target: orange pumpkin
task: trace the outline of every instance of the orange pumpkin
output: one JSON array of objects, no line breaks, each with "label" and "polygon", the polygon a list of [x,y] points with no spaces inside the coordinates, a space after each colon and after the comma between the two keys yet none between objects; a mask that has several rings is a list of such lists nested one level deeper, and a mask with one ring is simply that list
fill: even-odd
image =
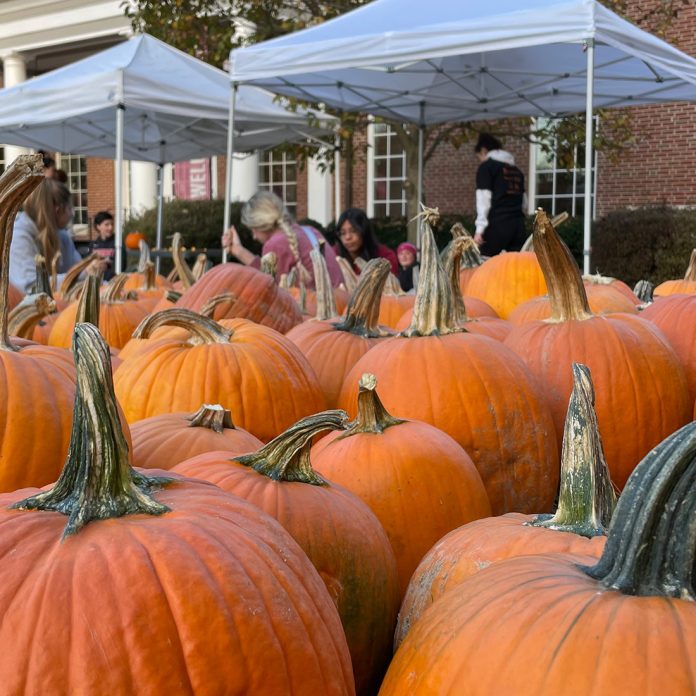
[{"label": "orange pumpkin", "polygon": [[213,482],[224,490],[251,502],[277,519],[305,551],[324,581],[338,608],[351,653],[357,694],[375,694],[390,658],[393,631],[399,600],[396,560],[388,539],[377,518],[360,499],[343,488],[316,475],[311,467],[309,450],[313,436],[327,429],[343,428],[348,415],[341,411],[327,411],[303,419],[255,453],[230,459],[228,453],[218,452],[201,455],[178,464],[173,471]]},{"label": "orange pumpkin", "polygon": [[615,496],[605,459],[593,406],[594,394],[589,370],[585,366],[574,364],[574,384],[565,425],[561,466],[561,481],[558,507],[554,515],[526,515],[515,513],[473,521],[451,532],[437,543],[422,560],[413,574],[401,607],[395,638],[395,649],[399,646],[411,628],[427,608],[445,593],[455,590],[467,578],[493,563],[517,556],[544,553],[574,553],[599,557],[604,547],[606,533],[615,505]]},{"label": "orange pumpkin", "polygon": [[558,480],[558,453],[551,415],[542,390],[523,362],[500,342],[487,337],[461,331],[456,324],[449,280],[440,264],[430,226],[426,224],[423,238],[421,270],[413,320],[408,330],[375,346],[359,360],[348,375],[339,396],[339,406],[350,412],[355,411],[359,379],[364,372],[374,373],[380,385],[380,395],[387,409],[405,418],[424,421],[446,432],[470,454],[484,483],[494,515],[509,511],[537,512],[551,510]]},{"label": "orange pumpkin", "polygon": [[127,249],[134,250],[138,250],[141,241],[146,241],[146,237],[143,233],[136,231],[126,234],[125,239],[125,244]]},{"label": "orange pumpkin", "polygon": [[660,297],[675,294],[691,294],[696,293],[696,249],[694,249],[691,254],[690,260],[684,278],[680,280],[667,280],[655,287],[653,293],[655,297]]},{"label": "orange pumpkin", "polygon": [[[78,394],[75,404],[73,441],[63,474],[53,488],[47,491],[29,489],[0,496],[0,520],[4,531],[0,545],[3,582],[0,591],[0,609],[2,613],[0,674],[5,692],[128,693],[144,690],[160,694],[285,693],[354,694],[350,659],[337,612],[320,578],[300,548],[275,521],[255,507],[206,483],[178,479],[152,496],[151,491],[165,482],[131,470],[111,381],[108,350],[94,325],[80,324],[76,327],[74,349],[78,374]],[[34,650],[48,658],[36,663]]]},{"label": "orange pumpkin", "polygon": [[434,694],[482,696],[490,694],[514,694],[518,696],[575,696],[657,694],[688,694],[694,690],[696,665],[696,605],[693,600],[694,507],[693,482],[696,477],[696,423],[691,423],[665,440],[639,464],[620,498],[601,558],[551,554],[523,556],[493,564],[436,601],[414,626],[394,656],[379,696]]},{"label": "orange pumpkin", "polygon": [[133,465],[144,468],[170,469],[186,459],[207,452],[224,450],[234,455],[255,451],[263,444],[260,440],[244,430],[234,426],[229,411],[218,404],[205,404],[195,413],[175,413],[158,415],[135,422],[131,427]]},{"label": "orange pumpkin", "polygon": [[[526,363],[543,386],[553,414],[558,439],[562,436],[566,407],[572,386],[572,362],[587,364],[592,373],[597,396],[596,408],[607,460],[614,482],[621,488],[638,461],[663,438],[691,419],[691,411],[685,374],[676,355],[662,334],[647,320],[628,314],[596,316],[589,311],[587,297],[577,264],[544,213],[540,210],[535,223],[534,246],[547,279],[552,309],[552,321],[534,322],[515,327],[505,341]],[[627,439],[626,423],[642,424]],[[656,414],[655,403],[660,405]]]},{"label": "orange pumpkin", "polygon": [[147,338],[160,326],[169,324],[184,327],[195,338],[195,342],[170,339],[154,341],[124,361],[115,374],[116,391],[129,423],[163,413],[190,411],[199,407],[201,403],[218,403],[234,412],[240,426],[266,442],[303,416],[321,410],[326,403],[314,372],[296,346],[276,331],[243,319],[231,320],[231,328],[225,328],[211,320],[188,310],[176,308],[160,312],[145,319],[134,333],[134,338]]}]

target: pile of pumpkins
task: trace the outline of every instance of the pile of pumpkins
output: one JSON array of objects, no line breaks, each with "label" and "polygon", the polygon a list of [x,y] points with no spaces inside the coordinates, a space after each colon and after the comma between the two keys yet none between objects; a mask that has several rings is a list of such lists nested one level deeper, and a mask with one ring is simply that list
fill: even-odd
[{"label": "pile of pumpkins", "polygon": [[440,255],[431,232],[435,211],[424,212],[418,294],[400,294],[385,259],[372,260],[337,293],[331,288],[320,251],[313,252],[315,291],[275,276],[271,258],[259,270],[234,264],[189,269],[176,248],[177,279],[155,276],[145,250],[139,273],[119,275],[106,287],[82,265],[57,289],[40,259],[35,293],[11,300],[6,263],[14,215],[41,177],[40,159],[19,157],[0,179],[0,509],[0,675],[6,693],[339,694],[684,694],[696,691],[696,608],[692,575],[696,548],[696,425],[693,421],[696,396],[696,276],[657,288],[648,303],[618,280],[583,276],[545,213],[538,212],[531,250],[483,260],[460,228]]}]

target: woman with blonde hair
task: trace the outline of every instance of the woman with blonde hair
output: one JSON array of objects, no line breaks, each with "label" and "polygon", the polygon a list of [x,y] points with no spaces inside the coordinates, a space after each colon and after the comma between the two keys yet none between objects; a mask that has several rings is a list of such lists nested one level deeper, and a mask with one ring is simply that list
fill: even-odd
[{"label": "woman with blonde hair", "polygon": [[[291,217],[281,199],[271,191],[260,190],[243,207],[241,217],[242,223],[251,229],[255,239],[262,243],[262,254],[274,252],[278,259],[278,274],[285,274],[296,266],[305,279],[307,287],[314,288],[314,279],[310,253],[313,248],[322,244],[326,264],[334,288],[344,281],[333,250],[318,230],[312,227],[298,225]],[[232,226],[222,235],[222,247],[244,264],[260,268],[260,258],[244,247],[234,226]]]},{"label": "woman with blonde hair", "polygon": [[61,254],[57,263],[58,281],[62,280],[62,275],[81,259],[66,228],[73,216],[72,196],[68,188],[58,180],[46,177],[41,183],[26,199],[22,210],[15,219],[10,252],[10,282],[25,293],[29,291],[36,278],[35,256],[39,254],[44,256],[50,269],[56,255]]}]

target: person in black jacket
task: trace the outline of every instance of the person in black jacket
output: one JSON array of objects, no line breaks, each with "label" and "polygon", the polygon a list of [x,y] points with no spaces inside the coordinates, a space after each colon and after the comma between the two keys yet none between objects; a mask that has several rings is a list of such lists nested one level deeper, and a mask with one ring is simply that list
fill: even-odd
[{"label": "person in black jacket", "polygon": [[103,278],[106,282],[114,276],[115,261],[114,219],[110,212],[104,211],[100,211],[95,215],[93,223],[94,225],[95,235],[91,242],[91,250],[97,252],[107,263]]},{"label": "person in black jacket", "polygon": [[524,175],[515,164],[512,154],[502,149],[502,143],[495,137],[487,133],[481,133],[475,147],[480,163],[476,176],[476,204],[477,214],[474,240],[479,245],[481,254],[485,256],[492,256],[504,251],[519,251],[526,240],[524,217],[525,194],[524,187]]}]

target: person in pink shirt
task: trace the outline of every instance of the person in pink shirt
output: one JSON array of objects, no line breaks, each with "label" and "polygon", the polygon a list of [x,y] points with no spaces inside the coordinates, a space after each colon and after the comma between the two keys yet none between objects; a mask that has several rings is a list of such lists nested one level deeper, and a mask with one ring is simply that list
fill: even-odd
[{"label": "person in pink shirt", "polygon": [[[304,279],[306,287],[311,289],[315,288],[313,269],[310,253],[314,247],[321,246],[332,285],[337,288],[344,280],[333,250],[319,231],[309,226],[301,226],[292,219],[283,202],[276,194],[266,190],[259,190],[243,207],[241,217],[242,223],[252,230],[253,237],[262,244],[262,254],[274,252],[278,260],[278,275],[287,274],[296,266]],[[244,247],[234,226],[232,226],[222,235],[222,247],[235,257],[242,263],[256,268],[260,268],[260,257]]]},{"label": "person in pink shirt", "polygon": [[355,272],[359,274],[360,270],[355,264],[355,259],[359,257],[367,261],[376,258],[386,258],[390,263],[392,273],[396,275],[398,271],[398,265],[396,253],[391,249],[379,242],[373,230],[369,219],[363,210],[356,208],[351,208],[344,211],[339,217],[336,228],[337,240],[335,250],[337,254],[348,259],[351,263]]}]

